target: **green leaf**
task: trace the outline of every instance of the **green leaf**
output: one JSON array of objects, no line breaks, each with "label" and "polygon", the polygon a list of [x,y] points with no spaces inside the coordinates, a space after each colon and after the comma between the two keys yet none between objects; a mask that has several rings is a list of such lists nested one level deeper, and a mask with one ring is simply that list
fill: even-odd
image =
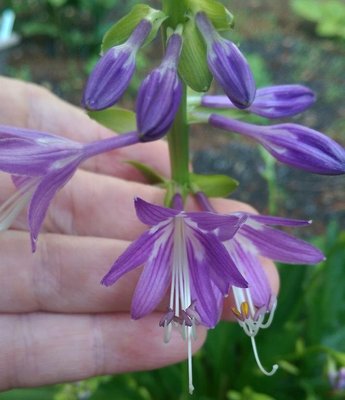
[{"label": "green leaf", "polygon": [[156,184],[161,184],[166,182],[166,179],[162,176],[159,173],[149,166],[145,164],[132,160],[128,161],[127,162],[143,174],[147,180],[149,184],[155,185]]},{"label": "green leaf", "polygon": [[263,393],[259,393],[255,392],[249,387],[245,387],[241,393],[234,391],[230,390],[227,394],[227,399],[232,400],[275,400],[274,398]]},{"label": "green leaf", "polygon": [[163,12],[152,8],[145,4],[136,4],[129,13],[112,26],[106,33],[103,38],[102,45],[102,51],[103,53],[111,47],[124,43],[141,20],[145,18],[151,21],[152,25],[152,29],[144,44],[145,45],[151,42],[156,35],[162,23],[167,17]]},{"label": "green leaf", "polygon": [[183,34],[183,45],[179,65],[179,73],[187,85],[197,92],[204,92],[208,90],[212,81],[212,75],[208,69],[207,62],[206,46],[195,24],[194,19],[191,19],[185,23]]},{"label": "green leaf", "polygon": [[17,389],[4,392],[0,395],[1,400],[19,400],[17,399],[26,400],[43,400],[52,399],[57,391],[57,386],[45,386],[40,388],[33,388]]},{"label": "green leaf", "polygon": [[99,111],[88,111],[88,115],[102,125],[110,129],[119,134],[137,130],[136,129],[136,116],[134,112],[123,108],[117,107],[112,107],[107,109]]},{"label": "green leaf", "polygon": [[66,4],[67,0],[48,0],[48,3],[54,7],[58,8],[64,6]]},{"label": "green leaf", "polygon": [[239,183],[234,179],[225,175],[203,175],[191,173],[190,176],[190,181],[194,191],[196,188],[196,190],[204,192],[207,196],[212,197],[226,197],[230,194],[237,188]]},{"label": "green leaf", "polygon": [[217,30],[227,30],[233,27],[234,23],[234,17],[221,2],[216,1],[212,0],[189,0],[189,4],[194,13],[200,11],[204,11],[207,15]]}]

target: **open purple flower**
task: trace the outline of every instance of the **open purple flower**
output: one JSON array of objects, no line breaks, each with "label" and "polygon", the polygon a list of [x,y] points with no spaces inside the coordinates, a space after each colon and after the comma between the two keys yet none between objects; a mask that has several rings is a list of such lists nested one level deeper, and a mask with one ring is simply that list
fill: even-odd
[{"label": "open purple flower", "polygon": [[28,221],[31,237],[32,251],[35,251],[38,235],[49,205],[58,190],[64,186],[72,176],[82,161],[100,153],[139,142],[138,134],[133,132],[86,144],[81,144],[68,139],[44,132],[6,126],[0,126],[0,170],[11,174],[14,183],[18,191],[0,206],[0,230],[6,230],[25,206],[29,203],[28,216]]},{"label": "open purple flower", "polygon": [[152,26],[150,21],[143,19],[134,30],[131,35],[125,43],[111,48],[102,56],[96,65],[89,78],[84,91],[82,103],[84,107],[90,110],[101,110],[109,107],[115,104],[126,90],[135,71],[135,63],[136,53],[145,41],[151,30]]},{"label": "open purple flower", "polygon": [[325,259],[324,255],[318,249],[306,242],[271,227],[271,225],[290,226],[299,226],[308,225],[310,221],[288,219],[268,216],[260,216],[243,213],[238,213],[241,222],[236,235],[232,236],[232,229],[229,228],[229,239],[227,239],[227,227],[224,227],[220,233],[227,249],[232,256],[236,265],[248,282],[248,288],[232,287],[236,306],[233,311],[240,325],[247,335],[251,338],[254,355],[260,370],[267,375],[273,375],[279,366],[274,365],[271,371],[267,371],[262,365],[259,358],[254,338],[261,328],[268,328],[271,324],[276,306],[276,298],[270,287],[267,277],[258,256],[263,256],[276,261],[293,264],[315,264]]},{"label": "open purple flower", "polygon": [[[231,285],[246,287],[246,282],[236,268],[225,248],[215,234],[208,232],[218,227],[219,223],[218,215],[210,213],[190,213],[154,205],[137,198],[135,204],[137,216],[144,223],[152,227],[131,244],[127,249],[117,260],[103,279],[102,283],[107,286],[114,284],[120,277],[129,271],[144,264],[145,266],[134,295],[131,310],[132,318],[138,319],[148,314],[154,310],[162,299],[171,285],[170,307],[174,312],[174,317],[181,317],[181,311],[186,311],[192,304],[199,316],[202,324],[209,327],[214,327],[218,321],[220,312],[215,293],[216,292],[226,295]],[[231,221],[235,224],[237,217],[233,217]],[[148,290],[153,284],[156,290]]]},{"label": "open purple flower", "polygon": [[209,121],[211,125],[220,128],[249,137],[259,142],[274,157],[282,163],[314,173],[328,175],[339,175],[345,173],[345,149],[332,139],[319,132],[301,125],[290,123],[286,123],[268,126],[254,125],[214,114],[210,114]]},{"label": "open purple flower", "polygon": [[137,128],[140,135],[143,135],[143,141],[150,141],[152,137],[157,138],[162,137],[170,128],[174,120],[174,118],[180,104],[182,93],[182,86],[177,71],[178,63],[182,46],[182,38],[180,34],[174,33],[169,38],[165,55],[160,66],[152,71],[150,73],[141,84],[137,98],[136,108],[137,112]]},{"label": "open purple flower", "polygon": [[[254,337],[261,328],[268,328],[272,321],[277,302],[275,294],[273,293],[259,257],[263,256],[272,260],[292,264],[315,264],[323,261],[325,257],[320,250],[306,242],[291,235],[273,228],[274,225],[290,227],[295,227],[309,225],[310,221],[283,218],[238,212],[227,215],[219,215],[219,219],[223,218],[223,224],[219,220],[216,234],[228,251],[236,266],[248,282],[248,288],[232,286],[235,304],[232,310],[242,328],[251,339],[254,355],[258,366],[265,375],[273,375],[279,366],[274,365],[271,371],[267,371],[262,365],[259,358]],[[213,208],[203,193],[198,193],[197,198],[203,209],[214,212]],[[232,223],[234,217],[237,217],[237,224]]]},{"label": "open purple flower", "polygon": [[[165,341],[170,339],[172,325],[180,325],[182,335],[188,339],[188,351],[189,367],[191,371],[191,338],[194,334],[195,325],[200,323],[208,327],[214,327],[220,318],[222,297],[228,294],[230,286],[247,287],[247,282],[238,271],[227,251],[215,234],[210,232],[218,227],[220,221],[217,214],[207,213],[191,213],[153,205],[138,198],[134,201],[138,218],[144,223],[152,227],[131,244],[127,249],[117,260],[102,280],[102,284],[108,286],[114,284],[122,275],[144,264],[144,269],[139,280],[133,297],[131,311],[132,318],[136,319],[141,318],[153,311],[164,297],[170,286],[170,297],[168,310],[161,320],[159,324],[165,328]],[[236,215],[231,221],[235,225],[238,219]],[[193,390],[190,372],[190,391]]]},{"label": "open purple flower", "polygon": [[197,26],[203,37],[207,46],[207,57],[208,65],[213,75],[231,101],[237,107],[241,109],[249,107],[254,100],[256,88],[254,78],[248,62],[235,44],[230,41],[225,39],[220,36],[204,12],[198,12],[195,18]]},{"label": "open purple flower", "polygon": [[[312,90],[302,85],[292,84],[285,85],[278,85],[261,88],[257,90],[254,101],[246,110],[246,111],[268,118],[273,119],[293,116],[306,110],[315,102],[316,96]],[[206,95],[201,98],[201,106],[212,108],[228,108],[233,109],[237,108],[230,100],[227,96],[221,95]]]}]

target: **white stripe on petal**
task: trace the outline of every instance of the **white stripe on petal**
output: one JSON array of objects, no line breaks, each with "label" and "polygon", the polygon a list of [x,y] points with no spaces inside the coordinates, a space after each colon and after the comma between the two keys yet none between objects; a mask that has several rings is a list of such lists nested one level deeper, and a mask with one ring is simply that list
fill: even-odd
[{"label": "white stripe on petal", "polygon": [[34,178],[29,180],[26,184],[21,187],[0,206],[0,231],[4,231],[8,229],[12,224],[16,218],[29,202],[31,197],[38,182],[40,178]]}]

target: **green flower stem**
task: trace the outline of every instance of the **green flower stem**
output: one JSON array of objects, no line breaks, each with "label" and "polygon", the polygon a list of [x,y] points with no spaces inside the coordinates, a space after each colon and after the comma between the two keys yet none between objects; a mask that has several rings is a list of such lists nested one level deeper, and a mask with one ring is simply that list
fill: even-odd
[{"label": "green flower stem", "polygon": [[189,185],[189,136],[187,120],[187,109],[186,86],[183,84],[183,93],[181,103],[172,127],[168,135],[168,140],[172,175],[172,179],[177,186],[177,191],[178,189],[184,198],[185,196],[185,192]]},{"label": "green flower stem", "polygon": [[179,24],[185,22],[185,15],[187,8],[187,6],[185,0],[163,0],[163,10],[165,14],[169,16],[169,18],[168,22],[169,26],[174,28]]}]

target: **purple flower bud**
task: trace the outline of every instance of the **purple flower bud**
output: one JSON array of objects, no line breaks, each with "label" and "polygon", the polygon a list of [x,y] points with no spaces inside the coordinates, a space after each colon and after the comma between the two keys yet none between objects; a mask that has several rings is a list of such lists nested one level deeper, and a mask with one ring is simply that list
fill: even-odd
[{"label": "purple flower bud", "polygon": [[118,101],[128,86],[135,70],[135,59],[137,51],[144,42],[151,30],[152,26],[150,21],[143,19],[134,30],[128,40],[123,44],[110,48],[100,59],[96,65],[89,78],[83,96],[82,103],[85,108],[92,110],[99,110],[104,109],[113,105]]},{"label": "purple flower bud", "polygon": [[256,90],[255,85],[254,78],[248,63],[243,55],[235,44],[221,37],[214,28],[204,12],[199,12],[196,16],[196,23],[207,45],[207,57],[208,65],[214,77],[221,86],[226,94],[235,106],[241,109],[249,107],[254,99]]},{"label": "purple flower bud", "polygon": [[255,139],[267,149],[277,160],[288,165],[314,173],[326,175],[339,175],[345,173],[345,149],[332,139],[321,133],[312,129],[296,124],[288,123],[269,126],[262,126],[254,125],[212,114],[208,121],[214,126],[240,134]]},{"label": "purple flower bud", "polygon": [[[279,85],[266,87],[258,89],[254,100],[250,107],[248,107],[247,111],[271,119],[293,116],[306,110],[315,102],[316,96],[312,90],[302,85],[289,84],[291,85]],[[205,107],[216,108],[228,108],[232,109],[236,106],[229,100],[227,96],[218,95],[216,96],[207,95],[202,97],[201,101],[201,105]]]},{"label": "purple flower bud", "polygon": [[160,138],[170,129],[179,106],[182,94],[182,86],[177,71],[177,67],[182,45],[182,37],[178,34],[174,33],[169,39],[165,56],[160,66],[152,71],[142,83],[138,94],[136,107],[137,113],[137,127],[141,141],[145,142],[155,140]]}]

